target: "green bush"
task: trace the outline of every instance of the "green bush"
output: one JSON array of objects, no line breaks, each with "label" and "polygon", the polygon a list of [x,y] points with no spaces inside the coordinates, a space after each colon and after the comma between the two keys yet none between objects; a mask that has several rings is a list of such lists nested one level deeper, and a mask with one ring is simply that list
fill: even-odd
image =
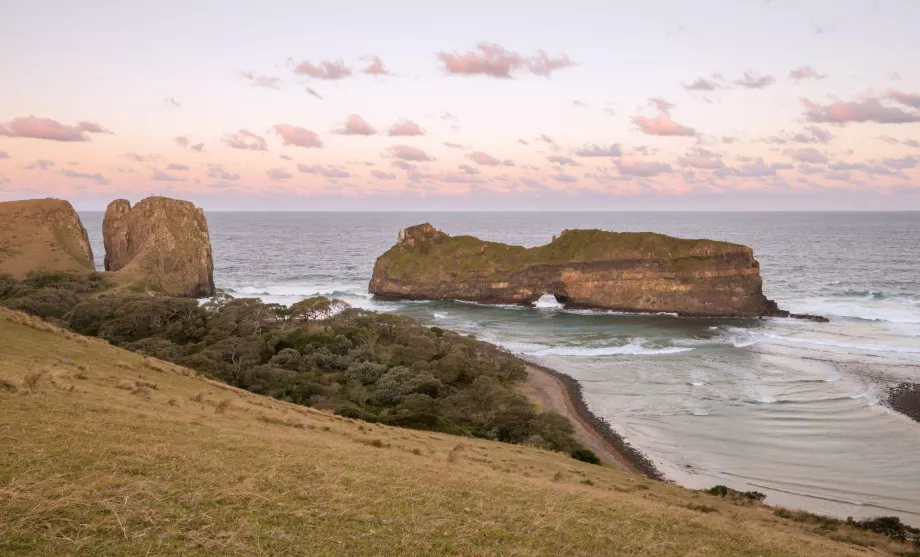
[{"label": "green bush", "polygon": [[588,463],[597,465],[602,464],[600,460],[593,451],[583,448],[579,448],[574,450],[570,453],[571,457],[577,460]]}]

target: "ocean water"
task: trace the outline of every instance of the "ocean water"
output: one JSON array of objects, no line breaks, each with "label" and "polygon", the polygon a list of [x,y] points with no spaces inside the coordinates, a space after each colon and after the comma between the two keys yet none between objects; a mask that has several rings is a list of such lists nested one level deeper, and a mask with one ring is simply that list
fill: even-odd
[{"label": "ocean water", "polygon": [[[432,324],[472,334],[575,377],[582,385],[588,406],[649,457],[669,479],[695,489],[720,484],[767,493],[767,502],[843,517],[894,515],[920,526],[920,425],[884,405],[886,387],[897,381],[920,381],[920,213],[208,213],[215,263],[215,283],[231,294],[287,303],[318,294],[340,297],[356,306],[411,315]],[[787,310],[828,316],[830,324],[786,319],[744,320],[682,318],[670,315],[635,315],[561,309],[552,298],[543,298],[535,309],[452,302],[383,302],[372,299],[366,289],[376,257],[394,244],[400,229],[427,221],[451,234],[469,234],[490,240],[533,246],[545,243],[565,228],[599,228],[618,231],[653,231],[677,236],[724,240],[752,246],[761,265],[765,293]],[[98,264],[102,267],[101,213],[82,213]]]}]

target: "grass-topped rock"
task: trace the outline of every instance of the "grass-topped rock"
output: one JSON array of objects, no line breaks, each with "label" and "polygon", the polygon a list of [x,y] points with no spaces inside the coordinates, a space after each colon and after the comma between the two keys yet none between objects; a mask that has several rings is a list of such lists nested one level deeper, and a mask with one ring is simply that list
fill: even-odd
[{"label": "grass-topped rock", "polygon": [[636,312],[676,312],[683,315],[713,316],[789,316],[763,294],[759,265],[751,248],[739,244],[703,239],[682,239],[655,233],[612,232],[599,230],[565,230],[548,244],[531,248],[486,241],[470,236],[451,236],[426,223],[408,228],[400,233],[397,244],[378,258],[369,287],[371,293],[383,298],[400,299],[450,299],[486,303],[531,304],[547,293],[568,306]]}]

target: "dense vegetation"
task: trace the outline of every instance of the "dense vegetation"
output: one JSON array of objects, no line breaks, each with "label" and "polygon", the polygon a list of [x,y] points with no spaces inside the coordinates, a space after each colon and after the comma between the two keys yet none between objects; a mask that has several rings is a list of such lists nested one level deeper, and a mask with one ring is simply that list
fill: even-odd
[{"label": "dense vegetation", "polygon": [[512,385],[527,375],[522,362],[501,348],[450,331],[425,327],[409,317],[361,310],[323,297],[306,299],[288,308],[254,299],[219,297],[200,306],[196,300],[114,290],[103,274],[76,275],[42,271],[20,281],[0,275],[0,304],[35,315],[84,335],[100,337],[114,345],[186,366],[235,386],[297,404],[328,409],[345,416],[393,425],[473,436],[567,452],[581,460],[596,462],[596,457],[573,441],[571,424],[561,415],[537,411]]},{"label": "dense vegetation", "polygon": [[471,236],[451,236],[433,228],[429,223],[409,228],[406,233],[412,240],[407,243],[399,243],[382,255],[378,263],[386,266],[388,278],[400,280],[423,281],[456,280],[456,276],[448,277],[448,272],[468,274],[495,280],[534,266],[617,260],[636,260],[659,259],[670,262],[673,271],[680,272],[694,270],[701,266],[712,265],[712,256],[751,252],[749,248],[738,244],[704,239],[686,239],[648,232],[612,232],[593,229],[566,230],[547,244],[530,248],[487,241]]}]

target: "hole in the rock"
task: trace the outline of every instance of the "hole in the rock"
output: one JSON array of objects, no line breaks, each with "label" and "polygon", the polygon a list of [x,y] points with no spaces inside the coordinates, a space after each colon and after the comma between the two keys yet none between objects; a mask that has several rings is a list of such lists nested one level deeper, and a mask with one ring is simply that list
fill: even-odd
[{"label": "hole in the rock", "polygon": [[535,307],[540,308],[561,308],[563,304],[558,301],[558,297],[550,293],[547,293],[540,297],[534,304]]}]

